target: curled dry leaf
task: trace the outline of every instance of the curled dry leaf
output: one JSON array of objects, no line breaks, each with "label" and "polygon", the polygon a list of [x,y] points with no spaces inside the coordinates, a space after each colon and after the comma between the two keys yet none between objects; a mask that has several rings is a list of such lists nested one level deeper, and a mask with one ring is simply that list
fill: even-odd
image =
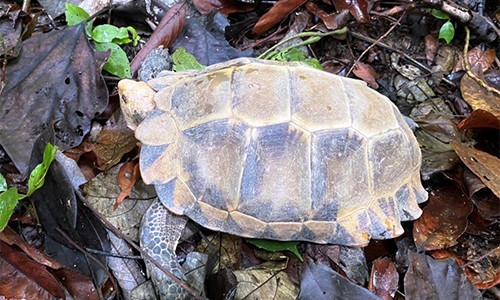
[{"label": "curled dry leaf", "polygon": [[369,65],[361,62],[357,62],[355,67],[353,69],[353,73],[359,78],[368,83],[369,86],[374,89],[378,89],[379,86],[376,80],[378,76],[377,72]]},{"label": "curled dry leaf", "polygon": [[452,145],[455,151],[462,161],[475,175],[479,177],[484,184],[498,197],[500,197],[500,159],[492,155],[482,151],[464,146],[454,141]]},{"label": "curled dry leaf", "polygon": [[140,178],[139,162],[137,158],[136,160],[123,164],[120,169],[117,176],[117,181],[120,187],[121,191],[116,200],[114,206],[115,210],[121,202],[127,197],[129,196],[135,184]]},{"label": "curled dry leaf", "polygon": [[148,41],[135,57],[131,63],[131,73],[134,75],[138,70],[148,54],[154,49],[160,46],[170,47],[177,38],[182,32],[185,23],[187,11],[187,4],[184,2],[180,2],[170,8],[162,19],[160,23],[156,28]]},{"label": "curled dry leaf", "polygon": [[487,220],[492,221],[496,220],[500,216],[499,199],[493,193],[490,189],[488,189],[478,176],[477,176],[468,169],[464,170],[464,181],[466,185],[469,192],[469,196],[476,207],[481,217]]},{"label": "curled dry leaf", "polygon": [[371,275],[369,284],[368,289],[376,295],[382,299],[387,300],[393,299],[398,288],[399,275],[395,266],[395,265],[390,258],[380,258],[373,261]]},{"label": "curled dry leaf", "polygon": [[278,1],[268,12],[263,15],[255,25],[252,31],[253,35],[259,36],[280,22],[288,16],[292,12],[304,3],[307,0],[290,0],[288,1]]},{"label": "curled dry leaf", "polygon": [[458,239],[464,232],[467,226],[467,217],[472,212],[473,206],[469,198],[463,193],[461,189],[452,185],[443,188],[434,190],[429,196],[429,203],[423,210],[422,216],[415,221],[413,231],[415,243],[424,250],[432,250],[441,249],[455,245]]}]

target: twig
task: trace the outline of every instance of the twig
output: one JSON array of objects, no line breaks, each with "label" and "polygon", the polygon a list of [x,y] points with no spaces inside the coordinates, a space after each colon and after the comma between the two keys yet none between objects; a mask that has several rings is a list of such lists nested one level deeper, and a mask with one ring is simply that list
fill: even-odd
[{"label": "twig", "polygon": [[470,32],[468,28],[469,27],[465,27],[466,34],[466,38],[463,53],[464,64],[467,74],[482,87],[488,91],[495,94],[500,95],[500,91],[495,88],[488,85],[487,83],[472,72],[470,62],[468,58],[468,51],[470,36]]},{"label": "twig", "polygon": [[377,45],[380,41],[386,37],[395,29],[397,25],[399,25],[401,21],[405,14],[404,11],[399,18],[391,27],[388,31],[381,36],[373,43],[362,52],[362,53],[354,63],[349,70],[346,75],[346,77],[348,77],[356,66],[360,61],[365,54],[371,49]]},{"label": "twig", "polygon": [[263,59],[268,59],[274,55],[273,51],[278,47],[294,39],[299,38],[303,38],[308,37],[308,39],[299,43],[299,44],[288,47],[286,49],[307,45],[314,43],[318,41],[323,37],[333,35],[339,35],[344,34],[348,32],[348,27],[343,27],[343,28],[329,32],[324,33],[318,32],[303,32],[283,40],[272,47],[257,57]]},{"label": "twig", "polygon": [[[359,33],[355,32],[350,32],[351,35],[357,38],[370,42],[375,43],[379,46],[384,48],[388,50],[399,54],[423,70],[429,73],[432,73],[432,70],[427,67],[413,58],[411,57],[403,51],[396,48],[394,48],[382,42],[377,42],[377,40],[365,36]],[[443,77],[442,79],[443,81],[451,86],[455,87],[455,84],[449,80]]]}]

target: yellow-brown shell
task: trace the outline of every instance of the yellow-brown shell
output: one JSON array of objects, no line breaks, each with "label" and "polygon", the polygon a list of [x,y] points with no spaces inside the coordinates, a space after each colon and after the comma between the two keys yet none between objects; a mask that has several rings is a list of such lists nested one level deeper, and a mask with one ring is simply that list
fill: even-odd
[{"label": "yellow-brown shell", "polygon": [[[397,237],[404,232],[399,222],[419,218],[421,211],[417,204],[428,199],[420,181],[421,154],[416,140],[396,107],[385,97],[369,88],[361,81],[340,77],[296,63],[281,63],[244,58],[211,66],[202,71],[164,74],[146,84],[123,79],[119,84],[123,110],[132,129],[140,121],[136,131],[136,138],[143,143],[140,156],[141,175],[146,183],[155,185],[163,204],[174,213],[185,215],[204,227],[246,237],[282,240],[298,240],[349,245],[364,245],[372,238],[381,239]],[[141,102],[155,105],[154,109],[138,107]]]}]

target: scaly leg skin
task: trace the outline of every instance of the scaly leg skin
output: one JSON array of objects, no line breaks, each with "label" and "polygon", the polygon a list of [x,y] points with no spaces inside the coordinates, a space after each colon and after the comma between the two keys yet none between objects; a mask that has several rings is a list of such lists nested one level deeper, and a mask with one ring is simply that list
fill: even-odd
[{"label": "scaly leg skin", "polygon": [[[142,249],[148,253],[151,257],[163,265],[169,271],[179,278],[185,281],[185,276],[177,260],[175,252],[177,245],[187,221],[186,217],[176,215],[167,210],[161,202],[157,199],[146,212],[143,218],[141,226],[140,242]],[[186,291],[172,281],[168,275],[167,275],[151,263],[146,260],[146,266],[156,288],[158,294],[161,299],[187,299],[189,295]]]}]

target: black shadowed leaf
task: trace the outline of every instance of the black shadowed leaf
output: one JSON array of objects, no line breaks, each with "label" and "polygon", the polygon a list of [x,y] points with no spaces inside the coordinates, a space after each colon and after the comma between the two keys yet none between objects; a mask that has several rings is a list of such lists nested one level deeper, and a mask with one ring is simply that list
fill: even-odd
[{"label": "black shadowed leaf", "polygon": [[321,263],[315,264],[312,260],[308,259],[307,262],[307,267],[304,269],[303,276],[300,286],[301,291],[299,297],[301,299],[313,299],[317,300],[328,299],[365,299],[370,300],[379,298],[366,289],[350,281],[341,275],[325,265]]},{"label": "black shadowed leaf", "polygon": [[413,252],[409,252],[409,268],[404,278],[405,296],[409,299],[427,299],[430,295],[434,295],[434,299],[482,299],[481,294],[467,279],[464,273],[453,258],[436,260],[424,254],[420,254]]},{"label": "black shadowed leaf", "polygon": [[23,43],[21,54],[17,59],[8,64],[5,74],[5,87],[0,98],[0,143],[9,155],[20,172],[25,176],[28,172],[29,162],[34,143],[41,134],[46,131],[49,126],[53,126],[56,134],[56,144],[63,151],[80,144],[85,134],[89,131],[91,120],[106,107],[108,99],[108,93],[100,73],[103,58],[98,58],[88,42],[83,25],[34,36]]}]

